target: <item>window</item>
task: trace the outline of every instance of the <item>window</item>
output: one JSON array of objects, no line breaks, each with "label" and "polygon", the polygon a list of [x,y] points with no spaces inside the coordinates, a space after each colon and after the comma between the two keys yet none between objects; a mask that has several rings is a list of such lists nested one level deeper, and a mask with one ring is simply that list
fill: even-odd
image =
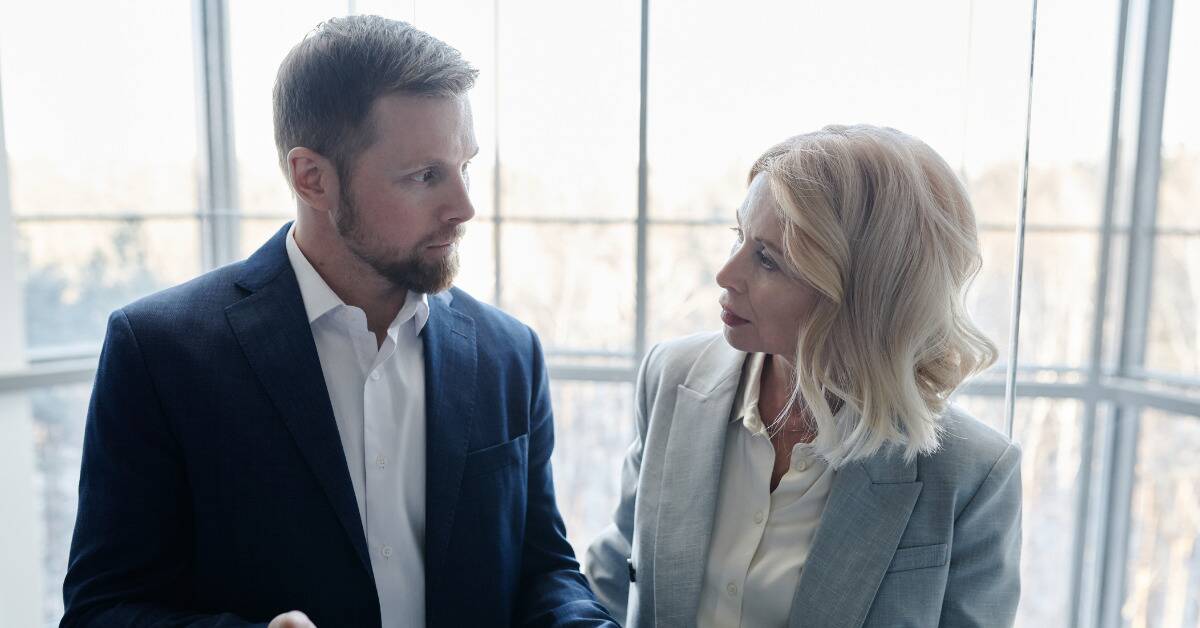
[{"label": "window", "polygon": [[[21,2],[0,5],[0,395],[0,495],[9,505],[0,551],[16,565],[0,575],[0,625],[56,625],[62,611],[60,590],[74,517],[82,429],[96,356],[108,313],[134,299],[251,253],[294,214],[294,202],[278,169],[271,128],[270,92],[279,61],[302,35],[329,16],[367,11],[409,21],[456,46],[482,71],[472,99],[481,152],[471,167],[477,216],[468,227],[459,286],[528,322],[540,334],[550,363],[557,438],[554,466],[559,504],[578,555],[611,519],[633,418],[633,378],[641,356],[657,341],[717,327],[715,273],[729,252],[731,224],[753,159],[775,141],[831,123],[869,122],[893,126],[928,141],[961,174],[976,207],[985,262],[968,298],[976,319],[1001,349],[1000,363],[965,387],[955,401],[1001,431],[1012,413],[1014,435],[1023,448],[1024,518],[1022,626],[1193,625],[1200,619],[1200,454],[1200,129],[1196,3],[1132,0],[1026,3],[936,2],[876,4],[865,21],[860,6],[826,2],[677,3],[627,0],[607,3],[391,0],[157,3],[125,0],[61,8]],[[1011,355],[1017,244],[1023,244],[1016,356]],[[1014,362],[1015,402],[1006,408],[1007,368]],[[1027,193],[1024,231],[1017,217],[1023,190]]]}]

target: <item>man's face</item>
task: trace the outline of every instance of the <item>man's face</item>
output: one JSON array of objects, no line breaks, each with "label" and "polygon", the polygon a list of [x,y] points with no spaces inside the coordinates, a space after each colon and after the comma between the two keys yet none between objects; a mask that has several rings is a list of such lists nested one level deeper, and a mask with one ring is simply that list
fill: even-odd
[{"label": "man's face", "polygon": [[468,161],[478,152],[469,104],[465,97],[434,97],[394,94],[381,97],[374,103],[370,115],[374,124],[374,142],[358,156],[346,181],[340,181],[340,204],[331,215],[342,240],[350,252],[398,288],[425,293],[437,293],[449,287],[458,269],[458,243],[464,232],[464,223],[474,217],[474,209],[468,197],[469,179],[467,173]]}]

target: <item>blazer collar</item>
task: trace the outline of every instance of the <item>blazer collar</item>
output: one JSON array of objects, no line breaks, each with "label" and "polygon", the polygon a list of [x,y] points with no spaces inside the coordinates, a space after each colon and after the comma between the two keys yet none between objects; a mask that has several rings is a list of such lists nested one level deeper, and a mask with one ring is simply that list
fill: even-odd
[{"label": "blazer collar", "polygon": [[865,460],[849,463],[837,471],[822,518],[793,599],[790,625],[794,628],[801,626],[827,626],[831,628],[859,628],[865,620],[878,588],[892,560],[922,487],[918,480],[917,462],[906,463],[896,449],[889,449]]},{"label": "blazer collar", "polygon": [[694,621],[712,531],[719,488],[726,432],[745,354],[732,348],[719,335],[704,348],[676,392],[676,403],[665,450],[657,520],[653,572],[665,576],[654,578],[655,617],[662,625],[688,625]]},{"label": "blazer collar", "polygon": [[225,309],[227,320],[251,367],[279,412],[297,447],[323,490],[365,569],[372,574],[363,527],[315,344],[297,280],[288,260],[284,239],[290,227],[290,222],[241,265],[235,276],[235,283],[250,294]]},{"label": "blazer collar", "polygon": [[456,289],[429,297],[430,316],[422,334],[426,375],[426,451],[427,457],[425,546],[427,607],[432,608],[432,596],[439,587],[454,586],[448,579],[456,574],[446,569],[450,543],[473,424],[479,412],[502,413],[503,408],[478,408],[478,350],[475,320],[455,307],[454,296]]}]

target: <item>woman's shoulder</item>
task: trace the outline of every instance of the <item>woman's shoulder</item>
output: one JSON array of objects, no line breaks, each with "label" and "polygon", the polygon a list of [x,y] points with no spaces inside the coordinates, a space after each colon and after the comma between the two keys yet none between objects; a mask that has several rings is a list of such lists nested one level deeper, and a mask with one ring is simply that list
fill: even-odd
[{"label": "woman's shoulder", "polygon": [[959,405],[951,404],[942,416],[943,431],[939,450],[920,459],[921,473],[927,481],[942,478],[951,483],[977,486],[996,473],[1005,474],[1016,470],[1020,463],[1020,449],[1012,440],[991,426],[976,418]]},{"label": "woman's shoulder", "polygon": [[744,359],[744,354],[730,347],[720,332],[704,332],[672,339],[654,345],[647,354],[642,366],[642,377],[650,384],[664,383],[679,384],[687,380],[721,380]]}]

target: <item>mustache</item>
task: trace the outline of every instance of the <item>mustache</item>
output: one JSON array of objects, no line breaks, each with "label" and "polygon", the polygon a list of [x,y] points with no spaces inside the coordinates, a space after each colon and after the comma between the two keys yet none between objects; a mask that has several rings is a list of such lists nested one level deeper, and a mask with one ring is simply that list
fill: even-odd
[{"label": "mustache", "polygon": [[422,246],[446,242],[456,243],[464,237],[466,229],[465,225],[460,223],[450,228],[436,232],[422,241]]}]

